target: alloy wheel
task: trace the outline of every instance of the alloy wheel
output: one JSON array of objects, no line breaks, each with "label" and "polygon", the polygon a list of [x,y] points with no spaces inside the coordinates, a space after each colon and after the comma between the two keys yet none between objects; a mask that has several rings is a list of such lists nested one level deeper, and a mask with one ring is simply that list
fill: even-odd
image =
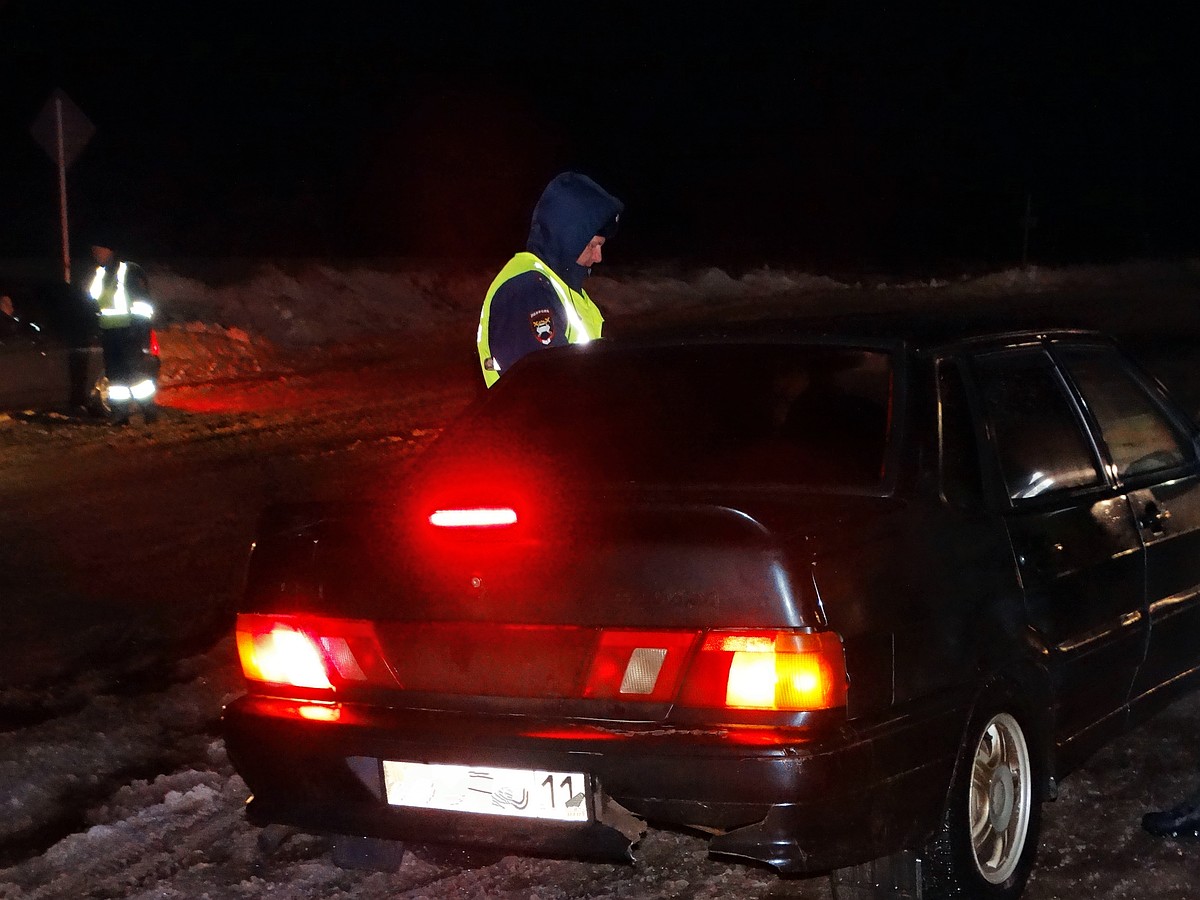
[{"label": "alloy wheel", "polygon": [[990,884],[1001,884],[1011,876],[1020,862],[1029,832],[1032,796],[1030,751],[1024,732],[1014,717],[1007,713],[1000,713],[992,718],[984,728],[974,755],[970,784],[969,819],[974,860],[981,876]]}]

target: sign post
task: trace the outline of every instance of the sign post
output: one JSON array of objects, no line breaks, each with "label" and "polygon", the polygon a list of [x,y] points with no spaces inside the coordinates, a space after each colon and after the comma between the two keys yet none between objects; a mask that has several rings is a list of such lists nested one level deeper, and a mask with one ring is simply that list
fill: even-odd
[{"label": "sign post", "polygon": [[62,255],[64,282],[70,284],[70,258],[66,174],[66,170],[86,145],[95,130],[89,119],[61,89],[55,91],[47,101],[31,128],[33,136],[57,165],[58,173]]}]

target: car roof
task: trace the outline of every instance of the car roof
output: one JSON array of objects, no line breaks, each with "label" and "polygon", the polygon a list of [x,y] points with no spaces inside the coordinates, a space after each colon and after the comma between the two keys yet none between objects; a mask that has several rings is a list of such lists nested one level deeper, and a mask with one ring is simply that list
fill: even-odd
[{"label": "car roof", "polygon": [[972,312],[956,315],[888,311],[877,313],[855,313],[833,316],[802,316],[720,321],[713,320],[644,331],[633,337],[633,343],[654,346],[684,343],[743,343],[747,342],[782,343],[815,341],[841,343],[865,341],[878,346],[904,346],[918,353],[962,345],[1000,345],[1045,339],[1110,342],[1110,338],[1098,331],[1065,322],[1053,321],[1044,316],[1026,316],[987,312]]}]

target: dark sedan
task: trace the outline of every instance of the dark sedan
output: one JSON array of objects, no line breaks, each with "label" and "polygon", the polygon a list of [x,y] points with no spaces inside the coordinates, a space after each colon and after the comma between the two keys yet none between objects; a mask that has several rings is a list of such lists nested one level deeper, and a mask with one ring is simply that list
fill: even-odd
[{"label": "dark sedan", "polygon": [[252,791],[250,819],[347,835],[523,848],[533,852],[628,858],[647,821],[708,833],[711,853],[768,863],[787,873],[822,873],[885,857],[912,859],[922,896],[1017,897],[1035,861],[1042,800],[1096,748],[1196,682],[1200,667],[1200,475],[1196,427],[1160,386],[1102,334],[1066,329],[961,335],[870,320],[806,333],[778,326],[548,351],[529,356],[440,438],[414,469],[403,496],[276,508],[263,519],[236,631],[248,691],[224,712],[228,751]]},{"label": "dark sedan", "polygon": [[64,288],[60,291],[48,291],[27,295],[20,293],[0,304],[0,410],[50,410],[83,407],[96,414],[106,412],[106,383],[102,355],[96,335],[95,315],[84,299]]}]

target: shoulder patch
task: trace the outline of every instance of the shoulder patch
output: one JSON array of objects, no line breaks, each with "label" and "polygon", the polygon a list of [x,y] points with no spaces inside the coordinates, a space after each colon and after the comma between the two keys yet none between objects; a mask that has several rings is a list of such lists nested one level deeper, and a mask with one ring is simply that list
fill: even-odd
[{"label": "shoulder patch", "polygon": [[533,337],[543,345],[550,345],[555,335],[553,323],[553,316],[551,310],[547,308],[542,308],[530,313],[530,325]]},{"label": "shoulder patch", "polygon": [[548,347],[554,339],[554,314],[549,310],[543,308],[529,314],[529,329],[533,331],[534,340],[544,344]]}]

